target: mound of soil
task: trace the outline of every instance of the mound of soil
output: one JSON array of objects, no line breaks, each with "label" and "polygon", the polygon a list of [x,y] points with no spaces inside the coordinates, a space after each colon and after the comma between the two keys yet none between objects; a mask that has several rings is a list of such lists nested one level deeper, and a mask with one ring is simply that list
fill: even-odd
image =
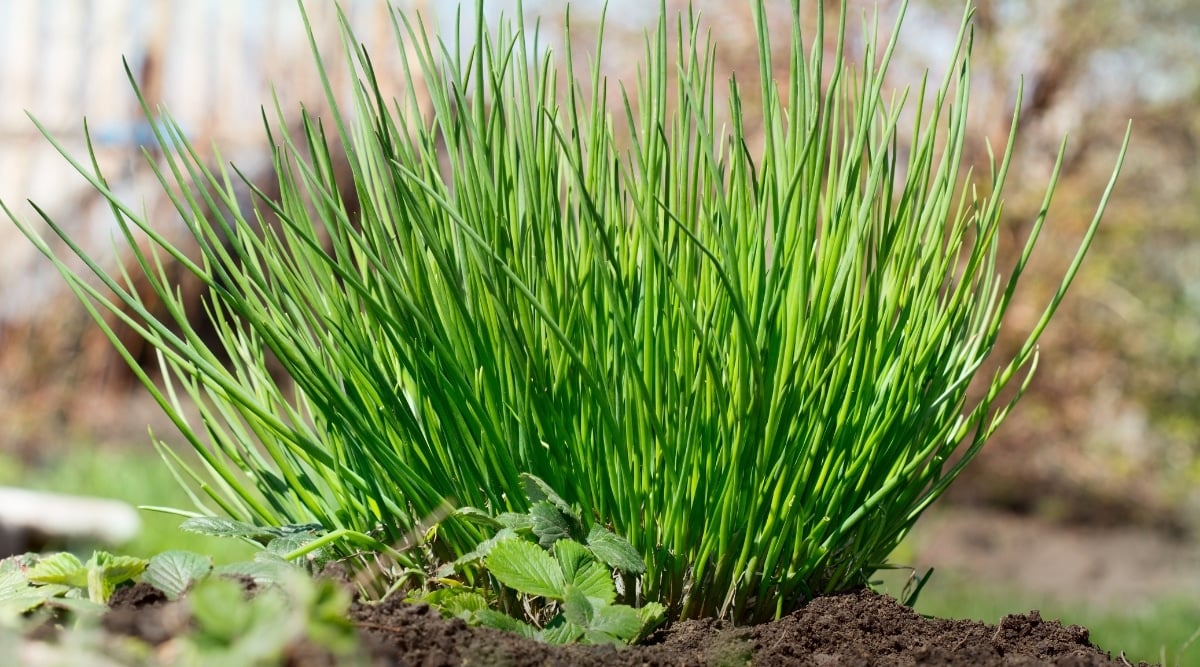
[{"label": "mound of soil", "polygon": [[[378,605],[355,604],[349,613],[376,664],[421,667],[475,665],[591,667],[596,666],[683,667],[752,665],[756,667],[909,665],[916,666],[1010,666],[1055,665],[1077,667],[1131,664],[1123,659],[1114,659],[1090,643],[1088,629],[1043,620],[1037,612],[1006,616],[997,627],[973,621],[924,618],[891,598],[866,590],[816,599],[804,608],[777,621],[749,627],[734,628],[712,620],[679,622],[654,634],[645,644],[621,649],[605,646],[550,646],[488,628],[469,627],[460,620],[445,620],[427,606],[388,601]],[[111,632],[139,637],[155,645],[169,639],[172,607],[159,592],[142,584],[118,591],[103,625]],[[288,663],[294,667],[332,666],[332,659],[318,651],[297,647]]]}]

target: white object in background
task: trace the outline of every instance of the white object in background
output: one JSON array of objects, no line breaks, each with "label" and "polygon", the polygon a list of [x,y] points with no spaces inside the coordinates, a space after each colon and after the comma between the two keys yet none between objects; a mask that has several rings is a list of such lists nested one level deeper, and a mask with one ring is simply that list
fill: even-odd
[{"label": "white object in background", "polygon": [[0,487],[0,531],[21,534],[35,534],[54,541],[92,541],[114,545],[126,542],[136,536],[142,526],[136,509],[124,502],[114,500],[37,491],[8,487]]}]

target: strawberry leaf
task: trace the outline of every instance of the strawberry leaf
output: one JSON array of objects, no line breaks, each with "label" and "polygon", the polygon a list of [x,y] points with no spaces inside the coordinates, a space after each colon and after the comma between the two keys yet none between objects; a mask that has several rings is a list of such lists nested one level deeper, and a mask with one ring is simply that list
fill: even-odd
[{"label": "strawberry leaf", "polygon": [[538,501],[531,506],[530,513],[532,520],[532,530],[542,547],[548,549],[559,540],[570,538],[570,526],[566,516],[552,503],[548,501]]},{"label": "strawberry leaf", "polygon": [[142,581],[165,593],[170,600],[178,599],[195,581],[206,576],[212,571],[213,563],[212,558],[192,552],[179,550],[168,550],[160,553],[152,557],[142,577]]},{"label": "strawberry leaf", "polygon": [[562,568],[550,554],[533,543],[523,540],[507,540],[495,544],[490,553],[485,559],[485,568],[504,585],[521,593],[556,599],[563,599],[565,584]]},{"label": "strawberry leaf", "polygon": [[645,565],[640,555],[628,541],[597,524],[593,524],[587,539],[587,544],[597,558],[609,566],[630,574],[641,574],[645,572]]}]

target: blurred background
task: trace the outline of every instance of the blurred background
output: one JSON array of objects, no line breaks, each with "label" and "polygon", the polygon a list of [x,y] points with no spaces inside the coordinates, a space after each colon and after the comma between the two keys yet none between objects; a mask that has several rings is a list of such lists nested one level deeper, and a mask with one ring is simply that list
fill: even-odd
[{"label": "blurred background", "polygon": [[[896,563],[939,568],[917,607],[921,612],[988,619],[1032,609],[1090,627],[1100,646],[1148,660],[1200,665],[1200,648],[1187,643],[1200,628],[1200,230],[1195,213],[1200,200],[1200,0],[978,0],[974,31],[971,163],[986,175],[989,144],[1002,151],[1022,80],[1021,134],[1006,194],[1009,244],[1018,249],[1039,209],[1059,143],[1069,133],[1065,165],[1046,229],[1012,318],[1010,350],[1042,310],[1095,210],[1129,118],[1135,123],[1132,149],[1090,257],[1042,343],[1039,370],[1027,396],[973,466],[895,555]],[[0,0],[0,199],[21,218],[36,219],[32,200],[97,254],[109,250],[115,230],[106,208],[25,115],[30,112],[75,157],[85,158],[84,116],[111,187],[170,231],[172,214],[144,160],[158,158],[150,124],[131,92],[122,58],[150,106],[165,105],[197,147],[219,146],[221,159],[269,180],[262,108],[274,120],[273,94],[278,96],[285,124],[297,120],[301,106],[320,112],[324,99],[298,9],[292,0]],[[152,451],[146,426],[170,442],[172,430],[51,267],[6,220],[0,223],[0,483],[112,496],[143,505],[188,504]],[[891,74],[896,87],[919,86],[924,71],[940,82],[964,8],[961,0],[912,0]],[[718,78],[755,82],[758,64],[748,3],[698,0],[702,23],[718,44]],[[632,83],[642,51],[642,31],[657,14],[657,3],[610,0],[602,69],[611,77]],[[342,0],[347,16],[387,85],[404,86],[388,5],[380,0]],[[318,49],[331,66],[333,89],[344,92],[354,81],[336,65],[341,54],[332,3],[309,2]],[[410,0],[394,4],[405,11],[419,10],[447,40],[473,29],[448,1]],[[580,0],[572,4],[571,39],[577,54],[592,54],[603,4]],[[186,541],[171,518],[151,514],[129,550],[149,552]],[[564,2],[526,0],[526,13],[539,17],[551,48],[563,42]],[[884,32],[893,24],[900,4],[891,0],[848,0],[855,18],[878,10]],[[767,0],[775,25],[787,26],[788,1]],[[862,48],[860,23],[851,20],[850,58]],[[489,17],[513,11],[517,3],[488,0]],[[782,29],[772,45],[781,65],[788,46]],[[803,0],[808,23],[816,22],[816,0]],[[826,0],[829,22],[836,20],[838,2]],[[887,586],[903,586],[903,576],[886,575]],[[228,549],[192,540],[191,548]],[[109,253],[113,266],[129,259]]]}]

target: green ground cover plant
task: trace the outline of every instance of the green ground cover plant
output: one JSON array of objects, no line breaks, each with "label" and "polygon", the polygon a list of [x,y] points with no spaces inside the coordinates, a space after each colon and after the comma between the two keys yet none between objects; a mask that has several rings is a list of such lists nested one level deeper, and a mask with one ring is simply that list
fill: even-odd
[{"label": "green ground cover plant", "polygon": [[55,589],[62,588],[66,592],[77,590],[86,593],[88,600],[99,605],[106,603],[116,586],[136,578],[147,567],[147,561],[136,557],[115,555],[104,551],[95,551],[87,561],[83,562],[72,553],[63,552],[40,558],[26,573],[28,581],[41,587],[49,586]]},{"label": "green ground cover plant", "polygon": [[487,625],[551,643],[634,643],[662,623],[665,611],[661,604],[650,602],[638,609],[616,603],[617,588],[613,575],[621,576],[622,586],[629,586],[646,568],[641,556],[628,541],[596,523],[585,525],[582,514],[536,476],[522,474],[528,512],[503,512],[493,517],[479,508],[461,508],[455,513],[483,526],[491,535],[469,553],[441,567],[421,591],[408,595],[412,601],[429,603],[445,615],[462,618],[469,623]]},{"label": "green ground cover plant", "polygon": [[73,612],[100,614],[114,591],[120,585],[140,581],[155,587],[172,600],[178,599],[198,582],[214,577],[239,578],[264,586],[283,584],[293,572],[302,571],[300,567],[283,559],[274,551],[268,549],[258,553],[253,560],[216,565],[211,557],[184,550],[166,550],[148,559],[97,551],[85,562],[69,551],[46,554],[26,554],[0,560],[0,610],[6,625],[44,606],[59,606]]},{"label": "green ground cover plant", "polygon": [[[642,575],[619,577],[618,605],[662,604],[672,617],[721,616],[744,622],[777,616],[820,594],[863,584],[1008,415],[1036,364],[1036,342],[1065,294],[1096,231],[1112,182],[1055,294],[1013,358],[991,355],[1020,278],[1037,241],[1062,160],[1060,155],[1041,210],[1014,265],[998,265],[1002,194],[1019,123],[989,173],[978,180],[958,170],[968,137],[970,12],[941,84],[891,92],[884,79],[900,26],[883,38],[869,21],[857,69],[847,62],[844,7],[834,54],[826,56],[823,14],[808,27],[797,4],[787,34],[769,34],[763,2],[751,4],[758,30],[761,110],[749,118],[741,82],[714,82],[714,46],[696,30],[695,16],[667,17],[648,35],[641,77],[627,89],[600,76],[578,80],[568,37],[559,71],[537,27],[517,22],[486,29],[480,2],[472,49],[430,40],[423,25],[397,14],[394,32],[412,83],[393,100],[377,85],[371,60],[346,27],[343,56],[358,76],[350,105],[341,105],[318,56],[330,108],[318,116],[305,111],[299,139],[285,131],[291,111],[281,103],[264,119],[281,190],[273,197],[219,159],[202,156],[162,109],[155,169],[199,253],[191,254],[114,192],[96,166],[62,153],[111,203],[123,245],[154,294],[137,291],[129,272],[91,257],[62,225],[41,217],[86,269],[76,270],[29,222],[14,220],[57,267],[203,460],[193,467],[162,447],[201,513],[262,527],[319,524],[321,547],[382,578],[454,562],[478,548],[489,532],[445,508],[471,505],[492,516],[533,511],[520,475],[543,479],[584,522],[625,537],[646,564]],[[179,264],[208,286],[207,313],[219,333],[215,346],[199,337],[163,267]],[[133,328],[157,350],[165,380],[158,385],[112,332],[112,317]],[[335,150],[349,156],[357,207],[340,195],[331,164]],[[786,78],[776,81],[770,39],[790,40]],[[916,110],[909,142],[900,145],[900,124],[909,96]],[[291,378],[286,387],[274,381],[269,357]],[[403,567],[367,568],[383,552]],[[184,400],[197,404],[202,422],[187,422]],[[240,180],[256,193],[251,205],[238,198]]]},{"label": "green ground cover plant", "polygon": [[[16,631],[69,620],[72,631],[62,638],[62,647],[77,651],[80,664],[104,660],[101,656],[120,657],[122,664],[222,665],[283,664],[288,649],[306,640],[347,664],[359,664],[362,658],[353,626],[346,616],[351,602],[349,592],[331,580],[313,580],[301,568],[270,558],[218,566],[206,555],[171,549],[148,559],[97,552],[85,563],[66,551],[44,555],[29,554],[0,560],[0,641]],[[164,592],[168,599],[182,606],[181,614],[173,616],[172,642],[155,650],[132,639],[115,643],[94,631],[116,586],[137,580]],[[259,588],[253,595],[247,594],[247,581]]]}]

